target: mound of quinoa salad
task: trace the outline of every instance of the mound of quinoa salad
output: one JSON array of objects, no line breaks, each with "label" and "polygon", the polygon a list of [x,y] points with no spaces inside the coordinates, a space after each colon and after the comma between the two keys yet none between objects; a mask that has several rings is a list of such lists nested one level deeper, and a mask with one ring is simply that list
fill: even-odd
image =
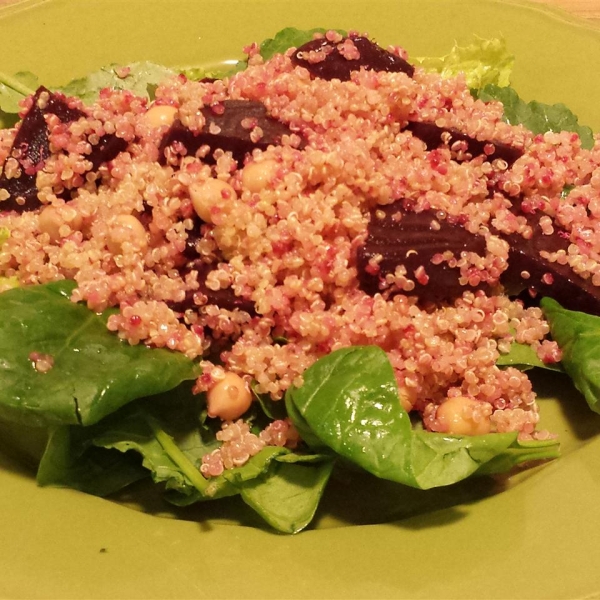
[{"label": "mound of quinoa salad", "polygon": [[[188,396],[200,406],[191,424],[198,443],[185,445],[162,408],[147,418],[145,434],[168,459],[173,473],[164,477],[145,449],[116,436],[104,421],[80,411],[78,423],[53,416],[54,433],[46,453],[61,442],[56,431],[89,432],[85,446],[142,453],[155,478],[179,494],[178,504],[239,493],[250,506],[262,505],[255,495],[275,480],[287,482],[280,494],[293,493],[288,473],[308,473],[313,496],[306,514],[285,525],[263,514],[268,522],[283,531],[295,531],[309,523],[338,454],[379,476],[423,488],[447,485],[474,473],[495,473],[526,461],[556,457],[556,436],[539,426],[540,415],[531,381],[512,354],[518,348],[528,366],[557,367],[563,357],[560,325],[553,333],[538,300],[549,296],[548,313],[564,319],[575,310],[600,314],[600,153],[597,145],[585,149],[577,132],[562,131],[540,134],[507,122],[501,101],[478,99],[462,73],[448,78],[412,63],[402,47],[380,48],[365,35],[331,32],[265,60],[256,44],[247,47],[247,68],[225,78],[192,80],[182,74],[163,79],[150,98],[125,90],[105,88],[92,104],[42,87],[22,101],[19,123],[0,132],[0,283],[2,310],[18,310],[24,293],[48,291],[49,302],[100,315],[106,334],[131,349],[169,350],[189,370],[154,393],[188,384]],[[60,356],[39,343],[25,348],[32,378],[60,377]],[[129,423],[151,386],[104,411]],[[427,461],[457,460],[434,476],[409,462],[427,445],[436,456]],[[67,470],[49,474],[47,457],[40,482],[84,488]],[[28,407],[13,405],[3,416],[27,422]],[[66,330],[63,346],[73,341]],[[44,406],[36,407],[37,425]]]}]

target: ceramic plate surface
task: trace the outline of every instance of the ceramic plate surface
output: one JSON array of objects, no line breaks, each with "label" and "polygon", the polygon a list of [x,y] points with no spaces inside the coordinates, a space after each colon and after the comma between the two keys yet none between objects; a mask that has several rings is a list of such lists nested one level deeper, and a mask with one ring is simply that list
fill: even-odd
[{"label": "ceramic plate surface", "polygon": [[[600,416],[591,413],[561,375],[544,376],[536,378],[544,426],[562,436],[563,458],[531,471],[506,486],[484,479],[441,492],[416,493],[369,481],[357,492],[336,483],[318,516],[315,528],[293,537],[277,535],[255,524],[247,512],[225,501],[221,508],[197,507],[174,516],[142,487],[114,502],[67,490],[37,488],[32,472],[8,454],[0,454],[0,598],[600,598]],[[381,44],[399,43],[413,56],[445,54],[455,40],[468,43],[474,34],[484,37],[503,35],[517,58],[512,84],[525,99],[566,103],[587,124],[600,131],[600,32],[566,15],[526,4],[475,0],[222,0],[210,3],[193,0],[45,0],[26,0],[0,10],[0,70],[9,73],[30,69],[48,86],[58,85],[107,64],[149,60],[175,66],[214,65],[242,57],[242,46],[269,37],[285,26],[345,28],[368,32]]]}]

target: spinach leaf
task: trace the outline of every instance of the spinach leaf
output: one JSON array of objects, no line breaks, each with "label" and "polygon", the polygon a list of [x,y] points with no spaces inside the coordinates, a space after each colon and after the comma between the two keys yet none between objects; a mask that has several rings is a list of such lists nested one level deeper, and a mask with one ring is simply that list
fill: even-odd
[{"label": "spinach leaf", "polygon": [[477,97],[485,102],[496,100],[502,102],[504,109],[504,120],[512,125],[522,124],[535,134],[549,132],[571,131],[578,134],[581,140],[582,147],[589,149],[593,147],[594,143],[593,133],[591,129],[578,123],[578,118],[562,103],[551,105],[533,101],[527,103],[520,98],[515,90],[510,87],[500,87],[490,83],[477,92]]},{"label": "spinach leaf", "polygon": [[257,401],[261,409],[265,416],[272,420],[283,419],[287,416],[285,402],[272,400],[268,394],[261,394],[256,391],[256,386],[252,383],[251,388],[254,397]]},{"label": "spinach leaf", "polygon": [[511,366],[523,371],[533,368],[540,368],[553,371],[563,372],[561,365],[557,364],[544,363],[530,345],[513,342],[508,353],[500,355],[496,362],[499,367],[506,367]]},{"label": "spinach leaf", "polygon": [[575,386],[584,396],[590,408],[595,412],[600,413],[600,317],[591,315],[581,312],[564,309],[552,298],[544,297],[540,304],[550,327],[552,337],[557,342],[563,353],[562,364],[564,369],[572,380]]},{"label": "spinach leaf", "polygon": [[59,426],[52,429],[43,457],[37,470],[37,483],[42,486],[68,487],[99,496],[107,496],[149,475],[148,471],[141,465],[140,459],[131,453],[125,455],[116,451],[109,451],[94,446],[89,429],[76,426]]},{"label": "spinach leaf", "polygon": [[[109,474],[94,470],[89,474],[86,470],[90,459],[111,461],[115,468],[124,469],[134,455],[141,455],[143,466],[155,482],[165,484],[166,490],[165,499],[178,506],[186,506],[201,501],[214,500],[228,496],[238,495],[270,524],[279,531],[293,533],[305,527],[313,517],[332,468],[332,459],[316,454],[300,455],[282,447],[266,446],[241,467],[224,471],[222,475],[206,480],[199,471],[202,456],[220,445],[216,438],[217,426],[204,425],[200,420],[203,399],[192,394],[190,386],[184,384],[172,392],[155,397],[136,401],[91,427],[62,427],[61,433],[79,438],[79,444],[63,444],[61,449],[65,457],[61,462],[48,455],[43,458],[44,470],[37,476],[43,484],[63,484],[70,481],[72,487],[92,491],[94,485],[100,489],[107,489],[112,483]],[[48,477],[46,466],[52,460],[55,467]],[[122,453],[123,462],[113,455],[116,449]]]},{"label": "spinach leaf", "polygon": [[[200,374],[199,366],[182,354],[163,349],[151,349],[141,345],[131,346],[106,329],[105,323],[109,313],[97,315],[82,305],[71,302],[69,298],[75,284],[67,280],[44,285],[15,288],[0,294],[0,406],[0,417],[34,425],[63,424],[93,424],[132,400],[174,388],[182,381],[194,379]],[[34,369],[30,354],[35,352],[51,356],[55,363],[48,372],[39,372]]]},{"label": "spinach leaf", "polygon": [[331,474],[334,464],[332,460],[315,463],[275,463],[268,476],[256,478],[249,482],[240,489],[242,499],[262,517],[268,523],[277,530],[283,533],[294,534],[305,528],[312,520]]},{"label": "spinach leaf", "polygon": [[[319,440],[340,455],[379,477],[423,489],[446,485],[459,481],[478,471],[484,464],[507,453],[527,455],[527,460],[553,458],[557,455],[556,443],[549,449],[545,443],[531,442],[516,445],[517,433],[492,434],[477,436],[457,436],[413,430],[408,415],[401,406],[393,370],[384,351],[377,346],[362,346],[338,350],[314,363],[304,374],[303,387],[289,389],[287,401],[294,406],[303,418],[300,427],[309,427]],[[290,417],[294,420],[295,412],[290,410]]]}]

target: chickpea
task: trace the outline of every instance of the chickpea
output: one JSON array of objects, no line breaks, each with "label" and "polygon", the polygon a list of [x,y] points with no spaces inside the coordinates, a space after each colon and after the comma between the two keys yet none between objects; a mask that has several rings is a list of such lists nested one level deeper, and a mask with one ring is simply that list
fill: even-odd
[{"label": "chickpea", "polygon": [[123,243],[128,242],[136,246],[141,251],[145,250],[148,245],[147,233],[141,222],[134,215],[119,215],[115,220],[108,235],[107,244],[108,249],[114,254],[123,254]]},{"label": "chickpea", "polygon": [[214,385],[207,393],[208,416],[213,417],[218,417],[222,420],[227,421],[234,420],[238,418],[248,410],[252,402],[252,396],[249,387],[243,379],[238,375],[232,372],[225,373],[224,378]]},{"label": "chickpea", "polygon": [[195,211],[202,220],[208,223],[212,222],[212,208],[218,207],[225,211],[228,204],[233,204],[237,199],[237,194],[230,184],[218,179],[212,178],[200,184],[192,184],[189,189],[190,197]]},{"label": "chickpea", "polygon": [[436,415],[438,421],[448,433],[459,435],[482,435],[490,432],[491,428],[490,416],[481,410],[484,405],[479,401],[463,396],[458,396],[446,400],[438,407]]},{"label": "chickpea", "polygon": [[147,123],[153,128],[157,128],[163,126],[169,126],[174,122],[178,109],[169,105],[152,105],[144,115]]},{"label": "chickpea", "polygon": [[260,162],[252,162],[245,166],[242,173],[242,182],[244,187],[253,193],[259,192],[266,188],[269,183],[275,176],[277,169],[277,163],[273,160],[267,160]]},{"label": "chickpea", "polygon": [[[61,229],[66,225],[72,230],[79,230],[82,225],[82,217],[74,208],[66,205],[59,206],[47,205],[40,213],[38,223],[40,231],[49,235],[51,241],[55,242],[64,237],[65,231],[61,236]],[[68,235],[68,230],[65,235]]]}]

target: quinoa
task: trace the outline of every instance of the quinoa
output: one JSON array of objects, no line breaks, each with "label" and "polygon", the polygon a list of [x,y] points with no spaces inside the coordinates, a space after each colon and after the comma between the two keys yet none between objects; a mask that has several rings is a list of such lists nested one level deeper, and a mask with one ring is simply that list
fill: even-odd
[{"label": "quinoa", "polygon": [[[0,213],[0,228],[9,228],[11,237],[0,246],[0,275],[30,286],[70,277],[78,284],[71,298],[98,312],[114,306],[120,310],[108,319],[108,328],[129,343],[168,348],[202,361],[204,371],[195,384],[196,393],[208,391],[224,370],[254,382],[255,391],[279,401],[290,386],[302,386],[302,373],[317,359],[339,348],[373,343],[386,350],[395,373],[404,408],[420,414],[427,430],[448,431],[436,410],[447,400],[464,396],[476,402],[469,412],[474,421],[486,419],[492,432],[518,431],[522,439],[548,436],[536,429],[540,415],[528,375],[514,368],[498,368],[496,361],[515,342],[531,346],[547,364],[561,361],[559,346],[546,338],[549,329],[540,309],[506,297],[497,284],[491,292],[467,289],[452,302],[423,306],[417,297],[402,293],[428,281],[427,264],[412,274],[400,269],[388,276],[380,292],[369,296],[359,285],[355,252],[365,240],[371,212],[399,200],[416,211],[432,210],[460,221],[469,232],[484,237],[485,255],[438,253],[431,262],[459,268],[462,284],[496,283],[507,264],[508,244],[493,231],[531,237],[530,224],[510,212],[511,197],[542,211],[540,225],[547,236],[559,225],[569,235],[568,251],[546,252],[545,259],[565,265],[600,286],[600,146],[585,151],[576,135],[568,132],[539,135],[502,121],[502,104],[474,99],[462,77],[445,79],[416,67],[413,74],[355,70],[349,81],[312,79],[306,69],[292,65],[291,51],[265,62],[251,45],[247,70],[220,81],[190,81],[179,75],[158,86],[153,103],[126,91],[104,90],[96,103],[86,108],[75,98],[67,102],[87,115],[69,123],[47,117],[51,155],[36,175],[40,210]],[[206,120],[201,109],[211,106],[217,114],[226,100],[261,101],[270,116],[290,128],[279,144],[252,151],[241,164],[228,152],[216,150],[212,162],[204,145],[191,155],[180,143],[169,146],[162,161],[159,148],[170,123],[155,125],[150,117],[155,107],[172,107],[174,116],[191,132],[201,132]],[[297,443],[297,434],[283,421],[257,436],[241,421],[225,423],[220,439],[224,446],[205,458],[202,473],[213,475],[248,458],[266,444]],[[493,140],[523,151],[511,167],[505,160],[480,157],[464,160],[465,149],[460,143],[431,151],[404,126],[408,118],[454,129],[478,140]],[[110,134],[126,141],[126,149],[92,174],[88,157],[89,143]],[[16,129],[0,133],[0,160],[8,177],[20,167],[10,152]],[[253,307],[251,311],[210,302],[208,292],[225,292]],[[186,269],[191,248],[194,260],[208,271],[202,288],[198,269]],[[251,118],[243,123],[255,142],[265,133]],[[207,201],[208,187],[219,190],[220,201]],[[347,43],[342,50],[350,61],[357,50]],[[566,198],[559,198],[564,186],[576,186]],[[405,58],[404,49],[392,46],[391,53]],[[64,190],[77,190],[67,202]],[[377,257],[368,266],[378,271]]]}]

